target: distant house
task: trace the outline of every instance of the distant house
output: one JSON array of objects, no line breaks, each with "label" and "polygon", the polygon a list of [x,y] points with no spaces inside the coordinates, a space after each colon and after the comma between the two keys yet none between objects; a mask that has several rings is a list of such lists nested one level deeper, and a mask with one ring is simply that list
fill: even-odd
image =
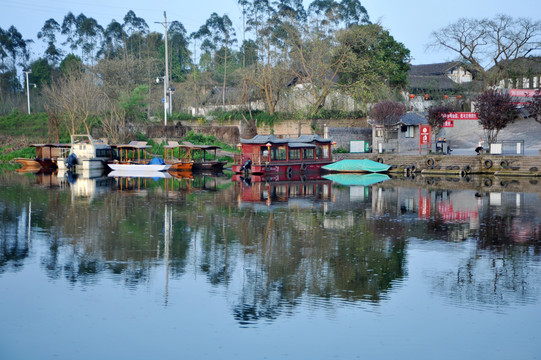
[{"label": "distant house", "polygon": [[541,57],[529,57],[527,58],[520,58],[513,60],[503,61],[497,66],[493,67],[487,71],[489,75],[496,78],[496,83],[498,88],[507,89],[511,88],[518,89],[535,89],[541,87]]},{"label": "distant house", "polygon": [[408,77],[408,91],[412,94],[429,94],[435,92],[446,92],[453,93],[473,81],[473,74],[464,63],[457,61],[451,62],[433,64],[417,65],[412,65]]},{"label": "distant house", "polygon": [[[417,112],[408,112],[402,116],[397,124],[391,129],[385,129],[383,125],[379,125],[369,121],[372,127],[372,142],[374,151],[379,152],[404,152],[414,150],[418,148],[419,140],[419,124],[429,124],[426,118],[426,114]],[[385,142],[385,131],[388,131],[388,143]]]}]

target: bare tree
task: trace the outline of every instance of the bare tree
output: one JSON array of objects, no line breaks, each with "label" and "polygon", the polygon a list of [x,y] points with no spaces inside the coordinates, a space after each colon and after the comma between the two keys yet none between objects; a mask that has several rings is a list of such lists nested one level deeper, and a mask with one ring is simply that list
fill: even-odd
[{"label": "bare tree", "polygon": [[495,90],[486,90],[476,98],[476,106],[480,124],[483,128],[489,145],[496,142],[499,131],[505,128],[508,124],[513,123],[516,119],[518,112],[516,105],[512,102],[512,97],[508,94],[501,93]]},{"label": "bare tree", "polygon": [[70,135],[85,131],[91,134],[91,129],[97,120],[97,116],[102,108],[105,98],[105,96],[101,88],[97,85],[98,79],[93,73],[81,71],[81,72],[71,71],[55,81],[49,86],[45,87],[43,91],[44,96],[49,104],[55,104],[50,106],[52,112],[59,115],[61,123],[66,127]]},{"label": "bare tree", "polygon": [[391,134],[395,133],[401,118],[406,112],[406,107],[403,103],[388,101],[375,104],[371,112],[371,118],[374,124],[378,126],[383,127],[383,135],[384,143],[388,143],[391,137]]},{"label": "bare tree", "polygon": [[[509,16],[501,14],[492,19],[460,19],[456,22],[432,33],[432,40],[429,47],[446,49],[452,51],[471,64],[472,68],[480,75],[481,80],[492,82],[499,81],[509,65],[510,61],[525,56],[540,49],[541,27],[541,21],[536,21],[524,18],[515,19]],[[492,67],[496,70],[493,78],[488,79],[485,67]]]}]

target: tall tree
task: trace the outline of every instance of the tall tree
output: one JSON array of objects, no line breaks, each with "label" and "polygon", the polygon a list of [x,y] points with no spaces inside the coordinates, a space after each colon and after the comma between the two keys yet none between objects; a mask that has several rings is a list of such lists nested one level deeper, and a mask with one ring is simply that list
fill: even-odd
[{"label": "tall tree", "polygon": [[56,43],[56,34],[61,32],[61,26],[57,21],[50,17],[44,24],[41,30],[37,35],[38,39],[42,39],[47,44],[47,48],[45,51],[45,58],[50,64],[55,65],[59,63],[63,55],[62,49],[57,48]]},{"label": "tall tree", "polygon": [[[471,64],[472,68],[478,73],[478,77],[485,82],[485,86],[490,85],[501,79],[510,64],[510,60],[514,60],[539,50],[541,46],[541,21],[522,18],[515,19],[507,15],[500,14],[491,19],[486,18],[482,19],[463,18],[439,30],[433,32],[430,47],[445,49],[455,53]],[[492,67],[495,69],[493,78],[488,78],[486,67]]]},{"label": "tall tree", "polygon": [[125,43],[126,50],[131,53],[138,53],[138,56],[141,56],[141,53],[144,35],[148,34],[149,30],[148,24],[146,22],[143,18],[137,17],[134,11],[130,10],[123,18],[123,29],[128,37]]},{"label": "tall tree", "polygon": [[17,78],[17,67],[25,67],[29,58],[29,54],[27,44],[33,41],[23,39],[22,35],[14,26],[10,26],[7,30],[0,29],[0,60],[1,90],[7,89],[9,91],[17,92],[20,88],[20,84]]},{"label": "tall tree", "polygon": [[476,101],[476,107],[478,114],[480,124],[483,128],[489,145],[497,141],[497,137],[500,131],[505,128],[508,124],[513,123],[518,115],[518,110],[511,97],[508,93],[502,93],[495,90],[489,89],[477,96]]},{"label": "tall tree", "polygon": [[185,81],[185,75],[191,63],[190,59],[191,53],[188,48],[188,42],[186,29],[184,27],[179,21],[173,21],[168,28],[168,43],[169,51],[171,55],[170,60],[171,78],[176,81]]},{"label": "tall tree", "polygon": [[[222,105],[225,106],[225,95],[227,79],[228,63],[232,46],[236,43],[235,32],[232,22],[227,15],[220,16],[213,12],[210,17],[203,26],[199,30],[200,37],[203,39],[202,48],[212,53],[214,57],[213,62],[215,67],[219,63],[223,64],[222,98]],[[223,53],[223,56],[219,57],[219,53]]]},{"label": "tall tree", "polygon": [[114,19],[113,19],[105,29],[102,43],[98,55],[106,59],[109,59],[120,56],[123,48],[125,44],[126,36],[123,28],[121,24]]}]

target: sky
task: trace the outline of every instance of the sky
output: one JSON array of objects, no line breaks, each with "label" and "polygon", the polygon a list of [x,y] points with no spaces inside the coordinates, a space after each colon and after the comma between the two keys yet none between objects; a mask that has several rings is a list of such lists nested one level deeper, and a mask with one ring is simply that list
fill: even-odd
[{"label": "sky", "polygon": [[[227,14],[234,24],[238,39],[242,37],[242,14],[236,0],[185,0],[154,2],[146,0],[95,0],[91,1],[79,0],[0,0],[0,27],[5,30],[13,24],[25,39],[33,39],[36,43],[30,46],[33,52],[31,61],[41,55],[43,43],[36,37],[47,19],[54,18],[60,25],[64,17],[70,11],[76,16],[82,13],[97,20],[104,28],[114,19],[121,23],[126,13],[131,10],[146,21],[151,31],[164,32],[164,10],[167,14],[167,21],[178,21],[182,23],[189,34],[198,30],[214,11],[220,16]],[[498,14],[506,14],[515,18],[526,17],[535,20],[541,20],[541,0],[455,0],[451,1],[429,0],[406,1],[402,0],[361,0],[361,4],[366,8],[371,21],[380,23],[398,41],[404,44],[411,52],[413,65],[437,63],[455,60],[457,55],[441,50],[426,51],[426,46],[430,41],[430,34],[462,18],[491,18]],[[306,8],[313,1],[303,0]]]}]

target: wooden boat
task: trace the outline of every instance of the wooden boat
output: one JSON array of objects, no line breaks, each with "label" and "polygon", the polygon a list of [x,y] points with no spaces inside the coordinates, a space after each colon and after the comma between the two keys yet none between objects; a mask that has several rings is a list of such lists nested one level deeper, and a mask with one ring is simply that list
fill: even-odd
[{"label": "wooden boat", "polygon": [[146,150],[152,147],[144,141],[133,141],[128,144],[118,145],[114,146],[118,154],[118,160],[114,160],[107,163],[108,167],[113,171],[136,172],[151,172],[164,171],[168,170],[171,166],[170,164],[166,164],[162,158],[153,158]]},{"label": "wooden boat", "polygon": [[332,163],[331,145],[334,144],[331,139],[322,138],[317,135],[303,135],[297,138],[289,138],[279,139],[272,135],[258,135],[251,139],[241,139],[241,143],[238,145],[241,149],[241,154],[235,154],[235,160],[232,168],[234,172],[239,173],[265,174],[274,173],[284,173],[291,178],[294,173],[314,172],[318,172],[322,166]]},{"label": "wooden boat", "polygon": [[180,144],[176,141],[168,141],[168,144],[164,146],[164,159],[165,163],[171,165],[169,169],[171,171],[177,171],[182,172],[191,171],[194,163],[191,157],[191,151],[190,147],[184,144]]},{"label": "wooden boat", "polygon": [[355,173],[370,172],[372,173],[389,171],[390,165],[385,164],[370,160],[371,159],[344,159],[321,167],[325,171],[331,172],[350,173]]},{"label": "wooden boat", "polygon": [[75,135],[71,135],[71,143],[69,152],[69,156],[57,159],[57,165],[60,170],[70,170],[77,171],[77,169],[82,170],[98,171],[106,169],[106,163],[112,160],[114,155],[112,147],[101,140],[96,140],[89,134],[77,134]]},{"label": "wooden boat", "polygon": [[72,144],[31,144],[30,147],[35,147],[36,155],[33,159],[23,158],[15,158],[14,161],[23,165],[22,171],[30,171],[44,169],[49,169],[53,170],[57,168],[57,159],[66,157]]},{"label": "wooden boat", "polygon": [[227,161],[218,161],[217,150],[221,149],[221,147],[216,145],[195,145],[189,142],[184,141],[183,144],[190,149],[191,158],[193,162],[193,171],[199,171],[222,172],[224,167],[227,163]]}]

